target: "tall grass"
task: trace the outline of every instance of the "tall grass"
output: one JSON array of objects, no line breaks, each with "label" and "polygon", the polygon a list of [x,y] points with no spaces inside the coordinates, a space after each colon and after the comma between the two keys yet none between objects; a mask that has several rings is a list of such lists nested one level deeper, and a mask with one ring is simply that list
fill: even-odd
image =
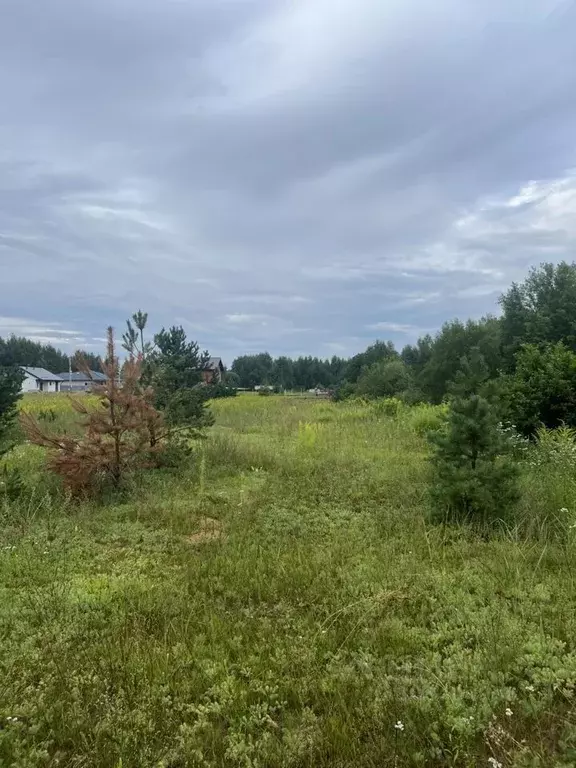
[{"label": "tall grass", "polygon": [[[183,473],[149,472],[129,500],[103,506],[71,504],[52,494],[5,502],[1,512],[0,575],[0,765],[125,768],[337,766],[489,766],[489,758],[505,766],[569,766],[576,760],[576,619],[575,536],[569,520],[576,503],[572,466],[564,467],[555,478],[525,460],[519,518],[534,522],[483,538],[466,529],[430,526],[427,515],[428,453],[425,432],[436,425],[437,412],[405,408],[391,415],[377,405],[242,396],[213,402],[216,424]],[[565,522],[552,536],[547,521],[556,513]],[[220,535],[203,535],[210,524]]]}]

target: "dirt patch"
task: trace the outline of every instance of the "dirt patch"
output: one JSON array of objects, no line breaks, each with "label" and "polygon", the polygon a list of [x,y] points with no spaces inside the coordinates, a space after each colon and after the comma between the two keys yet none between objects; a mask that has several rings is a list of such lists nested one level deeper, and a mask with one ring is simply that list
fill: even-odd
[{"label": "dirt patch", "polygon": [[221,522],[215,519],[206,517],[199,520],[198,530],[196,532],[185,537],[188,542],[193,545],[201,544],[220,539],[223,537],[223,526]]}]

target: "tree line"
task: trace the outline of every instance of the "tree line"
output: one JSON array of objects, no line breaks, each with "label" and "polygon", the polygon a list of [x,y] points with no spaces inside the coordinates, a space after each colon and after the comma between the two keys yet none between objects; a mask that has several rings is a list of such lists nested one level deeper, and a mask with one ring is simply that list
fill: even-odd
[{"label": "tree line", "polygon": [[501,400],[522,430],[528,433],[540,422],[553,426],[562,422],[576,425],[576,263],[562,262],[556,265],[547,263],[531,270],[523,282],[514,284],[499,298],[501,316],[488,315],[478,320],[450,320],[434,335],[425,335],[398,351],[390,341],[376,341],[364,351],[348,359],[334,357],[327,361],[314,357],[301,357],[295,360],[285,357],[273,358],[267,353],[238,357],[230,367],[238,386],[251,388],[256,384],[268,384],[286,389],[297,388],[307,389],[318,385],[334,389],[336,396],[397,397],[408,403],[426,402],[439,404],[448,398],[454,381],[471,355],[479,353],[486,369],[486,381],[499,383]]},{"label": "tree line", "polygon": [[[0,367],[20,366],[44,368],[52,373],[58,374],[69,370],[69,358],[67,354],[50,344],[44,344],[13,334],[6,338],[0,338]],[[101,372],[100,361],[100,356],[83,350],[76,350],[72,357],[73,369],[78,370],[74,361],[83,358],[92,370]]]},{"label": "tree line", "polygon": [[[391,341],[376,341],[365,350],[348,359],[335,356],[329,359],[308,356],[294,359],[284,356],[273,358],[268,352],[235,358],[225,378],[229,387],[252,388],[259,384],[268,384],[280,390],[307,389],[319,386],[333,389],[336,399],[354,395],[370,398],[397,397],[408,403],[429,402],[437,405],[448,398],[453,383],[466,360],[475,352],[481,356],[487,371],[487,380],[500,384],[500,402],[505,403],[515,423],[526,433],[534,430],[537,423],[553,425],[563,422],[576,425],[576,373],[576,264],[564,262],[557,265],[547,263],[531,270],[525,281],[513,284],[500,298],[501,315],[466,321],[454,320],[445,323],[435,336],[426,335],[399,351]],[[168,370],[159,360],[179,360],[171,370],[180,367],[191,387],[199,382],[209,353],[200,351],[197,343],[188,341],[182,328],[163,329],[151,338],[146,339],[147,314],[139,311],[130,320],[123,338],[123,347],[129,353],[149,360],[143,371],[144,379],[154,363],[156,371]],[[0,340],[0,368],[7,369],[15,365],[41,366],[57,373],[67,369],[68,357],[56,348],[16,336]],[[81,353],[76,357],[93,370],[100,370],[100,360],[93,354]],[[157,373],[154,384],[159,393],[167,387]]]}]

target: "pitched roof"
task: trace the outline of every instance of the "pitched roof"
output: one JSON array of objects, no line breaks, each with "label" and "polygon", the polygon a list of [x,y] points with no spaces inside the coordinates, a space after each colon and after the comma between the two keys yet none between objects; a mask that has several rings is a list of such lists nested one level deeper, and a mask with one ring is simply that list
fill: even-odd
[{"label": "pitched roof", "polygon": [[37,367],[29,367],[21,366],[22,370],[27,374],[39,380],[44,381],[60,381],[62,380],[59,376],[54,374],[43,368]]},{"label": "pitched roof", "polygon": [[218,367],[223,367],[222,359],[219,357],[210,357],[208,363],[208,368],[211,369],[220,368]]},{"label": "pitched roof", "polygon": [[73,382],[103,382],[107,381],[106,375],[100,372],[90,370],[91,378],[83,372],[72,372],[72,374],[65,372],[59,374],[59,376],[64,382],[68,382],[71,378]]}]

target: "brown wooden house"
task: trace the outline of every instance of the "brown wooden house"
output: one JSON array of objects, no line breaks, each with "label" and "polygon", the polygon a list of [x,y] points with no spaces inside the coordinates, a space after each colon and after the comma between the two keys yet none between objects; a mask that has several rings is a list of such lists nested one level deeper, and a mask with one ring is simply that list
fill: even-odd
[{"label": "brown wooden house", "polygon": [[204,383],[207,384],[218,383],[222,381],[223,376],[225,369],[221,358],[217,357],[210,357],[207,367],[203,370],[202,375]]}]

